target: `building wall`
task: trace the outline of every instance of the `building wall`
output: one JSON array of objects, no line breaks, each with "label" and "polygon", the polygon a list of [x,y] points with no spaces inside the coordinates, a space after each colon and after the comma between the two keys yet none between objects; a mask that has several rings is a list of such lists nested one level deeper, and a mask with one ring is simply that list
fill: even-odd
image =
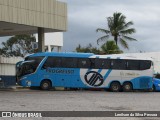
[{"label": "building wall", "polygon": [[3,87],[11,86],[16,84],[16,66],[15,66],[17,62],[22,61],[23,59],[19,57],[10,57],[8,58],[0,56],[0,88]]},{"label": "building wall", "polygon": [[45,36],[45,45],[49,45],[58,46],[63,46],[63,33],[61,32],[56,32],[54,33],[46,33]]},{"label": "building wall", "polygon": [[[61,32],[53,32],[51,33],[45,33],[45,40],[44,38],[45,46],[45,50],[47,47],[47,51],[50,52],[51,52],[52,48],[54,48],[54,51],[57,52],[61,52],[61,49],[63,45],[63,33]],[[38,36],[36,33],[36,42],[38,42]],[[38,46],[38,43],[37,44]]]},{"label": "building wall", "polygon": [[61,30],[66,31],[67,27],[67,7],[66,3],[61,2],[54,0],[0,0],[0,21],[2,21],[14,23],[27,25],[32,26],[47,28]]}]

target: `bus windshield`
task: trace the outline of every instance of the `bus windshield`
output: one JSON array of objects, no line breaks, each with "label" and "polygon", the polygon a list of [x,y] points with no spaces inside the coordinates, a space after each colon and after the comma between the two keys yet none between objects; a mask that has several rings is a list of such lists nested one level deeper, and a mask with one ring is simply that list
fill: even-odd
[{"label": "bus windshield", "polygon": [[35,72],[38,66],[44,57],[29,57],[25,58],[25,61],[20,64],[17,68],[18,69],[17,72],[17,76],[18,78],[23,76],[26,75],[30,74]]}]

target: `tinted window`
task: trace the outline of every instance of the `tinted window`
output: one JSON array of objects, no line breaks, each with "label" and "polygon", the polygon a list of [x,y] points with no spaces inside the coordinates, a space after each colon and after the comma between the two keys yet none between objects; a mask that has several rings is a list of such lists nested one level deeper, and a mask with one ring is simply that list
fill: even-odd
[{"label": "tinted window", "polygon": [[69,68],[77,68],[77,59],[75,58],[62,58],[62,67]]},{"label": "tinted window", "polygon": [[126,68],[126,64],[125,60],[117,59],[113,60],[111,60],[111,68],[114,69],[118,69],[125,70]]},{"label": "tinted window", "polygon": [[37,56],[39,57],[27,57],[26,56],[25,61],[34,61],[32,63],[32,67],[34,71],[35,71],[40,63],[43,59],[45,57],[41,56]]},{"label": "tinted window", "polygon": [[140,63],[140,70],[143,70],[150,69],[151,65],[151,61],[147,60],[143,61],[145,60],[141,60]]},{"label": "tinted window", "polygon": [[98,69],[110,69],[111,60],[107,59],[95,59],[95,68]]},{"label": "tinted window", "polygon": [[61,57],[48,57],[45,63],[44,62],[43,68],[51,67],[52,68],[57,67],[61,67],[61,63],[62,59]]},{"label": "tinted window", "polygon": [[79,59],[78,60],[78,68],[89,68],[93,67],[94,61],[93,63],[92,59],[86,58],[81,58]]},{"label": "tinted window", "polygon": [[27,57],[26,56],[25,61],[34,60],[38,62],[43,61],[41,60],[45,57],[43,56],[40,56],[36,57]]},{"label": "tinted window", "polygon": [[127,69],[130,70],[139,70],[140,66],[140,62],[137,60],[128,60],[127,63]]}]

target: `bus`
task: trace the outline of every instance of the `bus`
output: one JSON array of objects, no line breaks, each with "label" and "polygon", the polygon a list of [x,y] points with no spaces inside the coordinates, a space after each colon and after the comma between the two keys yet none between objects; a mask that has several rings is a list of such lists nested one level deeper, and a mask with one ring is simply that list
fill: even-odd
[{"label": "bus", "polygon": [[92,53],[63,53],[45,52],[43,53],[38,53],[32,54],[26,57],[23,61],[18,63],[17,72],[17,77],[18,83],[22,86],[27,87],[25,86],[34,87],[39,87],[43,90],[48,90],[53,87],[76,88],[88,89],[92,88],[109,89],[114,92],[122,91],[131,91],[135,89],[140,90],[148,90],[152,89],[153,83],[153,65],[152,60],[148,59],[137,58],[127,57],[120,57],[112,55],[96,55]]}]

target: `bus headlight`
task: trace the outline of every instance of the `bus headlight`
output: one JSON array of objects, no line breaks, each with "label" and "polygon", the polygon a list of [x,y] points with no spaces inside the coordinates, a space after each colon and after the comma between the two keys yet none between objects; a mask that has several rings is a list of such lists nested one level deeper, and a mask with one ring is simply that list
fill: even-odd
[{"label": "bus headlight", "polygon": [[27,80],[26,82],[27,86],[31,86],[31,81]]},{"label": "bus headlight", "polygon": [[158,84],[158,87],[160,87],[160,84]]}]

